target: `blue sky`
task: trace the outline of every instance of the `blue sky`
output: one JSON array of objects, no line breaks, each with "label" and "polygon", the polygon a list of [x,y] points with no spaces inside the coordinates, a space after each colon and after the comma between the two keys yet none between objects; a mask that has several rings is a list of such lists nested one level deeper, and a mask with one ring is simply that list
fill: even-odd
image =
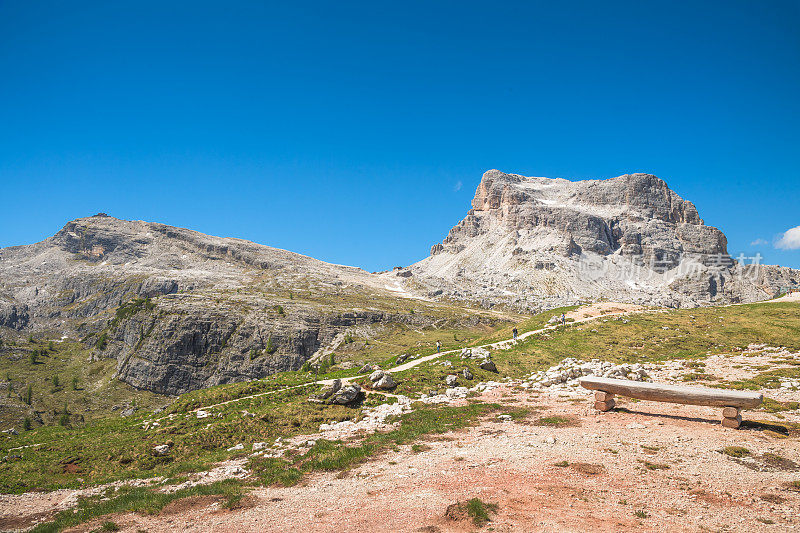
[{"label": "blue sky", "polygon": [[482,173],[490,167],[521,174],[575,179],[605,178],[636,171],[655,173],[699,208],[702,218],[726,232],[731,254],[761,252],[768,262],[800,267],[800,251],[773,247],[784,232],[800,225],[800,3],[795,0],[674,2],[200,2],[63,2],[0,2],[0,176],[4,201],[0,210],[0,246],[32,243],[53,234],[69,220],[103,211],[120,218],[158,221],[223,236],[237,237],[375,271],[420,260],[465,214]]}]

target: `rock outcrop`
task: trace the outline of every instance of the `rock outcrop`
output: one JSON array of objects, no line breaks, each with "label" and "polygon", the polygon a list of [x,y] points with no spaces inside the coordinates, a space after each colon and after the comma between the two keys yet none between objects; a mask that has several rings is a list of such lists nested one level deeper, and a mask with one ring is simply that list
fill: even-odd
[{"label": "rock outcrop", "polygon": [[484,174],[467,216],[452,229],[442,243],[432,246],[430,257],[410,267],[417,281],[447,297],[465,299],[488,305],[503,303],[525,308],[546,307],[601,298],[676,307],[759,300],[772,296],[777,285],[800,281],[799,272],[770,266],[744,267],[728,256],[726,236],[718,229],[704,224],[695,206],[672,191],[662,179],[648,174],[631,174],[605,180],[573,181],[523,176],[491,170]]}]

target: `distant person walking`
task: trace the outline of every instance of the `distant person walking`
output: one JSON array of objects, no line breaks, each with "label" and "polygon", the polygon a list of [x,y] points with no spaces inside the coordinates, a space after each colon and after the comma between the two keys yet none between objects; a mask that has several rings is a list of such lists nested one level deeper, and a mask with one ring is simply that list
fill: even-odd
[{"label": "distant person walking", "polygon": [[517,328],[516,327],[512,329],[513,339],[515,341],[517,340],[518,332]]},{"label": "distant person walking", "polygon": [[562,313],[561,318],[562,325],[565,325],[566,323],[565,315],[566,314]]},{"label": "distant person walking", "polygon": [[441,343],[438,339],[436,342],[436,345],[437,353],[440,353],[441,351]]}]

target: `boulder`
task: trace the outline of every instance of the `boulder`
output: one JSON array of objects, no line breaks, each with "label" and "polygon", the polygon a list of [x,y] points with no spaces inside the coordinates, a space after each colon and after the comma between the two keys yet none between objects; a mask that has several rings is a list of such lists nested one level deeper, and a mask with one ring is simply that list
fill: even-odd
[{"label": "boulder", "polygon": [[445,380],[448,387],[455,387],[457,384],[458,380],[456,375],[451,374],[446,376]]},{"label": "boulder", "polygon": [[465,380],[471,380],[473,379],[473,375],[469,369],[468,368],[464,368],[462,374]]},{"label": "boulder", "polygon": [[380,380],[384,376],[385,372],[379,369],[374,371],[374,372],[370,374],[369,379],[374,383]]},{"label": "boulder", "polygon": [[319,400],[324,400],[329,398],[339,391],[341,388],[341,380],[336,378],[333,382],[322,386],[322,391],[313,397]]},{"label": "boulder", "polygon": [[397,384],[390,373],[386,372],[380,379],[373,383],[373,388],[379,390],[386,390],[394,388]]},{"label": "boulder", "polygon": [[498,373],[498,370],[495,364],[490,358],[486,358],[479,365],[481,369],[496,373]]},{"label": "boulder", "polygon": [[330,401],[332,404],[345,405],[355,402],[361,394],[361,387],[355,384],[350,384],[340,389],[331,397]]}]

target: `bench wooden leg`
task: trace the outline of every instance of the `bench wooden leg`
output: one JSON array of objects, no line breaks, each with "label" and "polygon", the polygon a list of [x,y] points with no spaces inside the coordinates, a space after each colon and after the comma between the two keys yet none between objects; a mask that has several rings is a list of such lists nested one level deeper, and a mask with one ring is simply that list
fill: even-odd
[{"label": "bench wooden leg", "polygon": [[723,409],[723,417],[721,422],[722,426],[727,428],[738,429],[741,425],[742,420],[741,413],[739,409],[735,407],[727,407]]},{"label": "bench wooden leg", "polygon": [[614,394],[602,391],[595,391],[595,401],[594,405],[595,409],[605,412],[610,410],[615,407],[615,403]]}]

